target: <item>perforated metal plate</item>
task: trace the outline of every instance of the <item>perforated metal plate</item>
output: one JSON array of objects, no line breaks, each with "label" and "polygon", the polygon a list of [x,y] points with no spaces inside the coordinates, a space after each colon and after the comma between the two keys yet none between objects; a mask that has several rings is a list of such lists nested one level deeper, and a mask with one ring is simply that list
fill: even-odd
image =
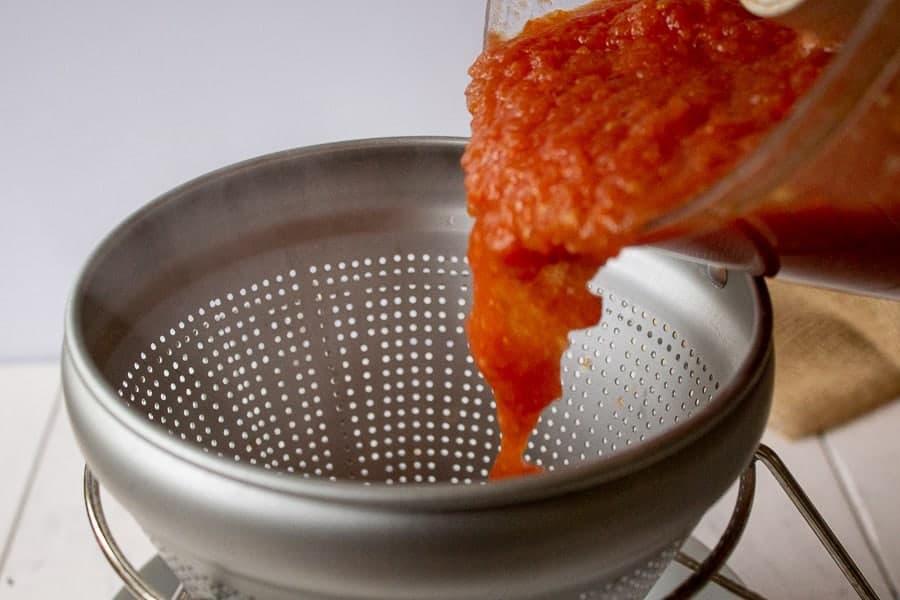
[{"label": "perforated metal plate", "polygon": [[[485,479],[500,440],[491,395],[468,353],[464,327],[470,300],[470,275],[463,257],[441,254],[407,253],[305,265],[227,290],[184,313],[139,354],[121,378],[119,394],[149,419],[179,438],[225,458],[306,476],[394,483],[471,482]],[[621,295],[607,291],[603,319],[597,326],[572,334],[573,343],[563,358],[564,398],[545,412],[528,447],[528,458],[550,470],[581,461],[602,458],[667,429],[710,400],[719,383],[697,352],[674,327]]]}]

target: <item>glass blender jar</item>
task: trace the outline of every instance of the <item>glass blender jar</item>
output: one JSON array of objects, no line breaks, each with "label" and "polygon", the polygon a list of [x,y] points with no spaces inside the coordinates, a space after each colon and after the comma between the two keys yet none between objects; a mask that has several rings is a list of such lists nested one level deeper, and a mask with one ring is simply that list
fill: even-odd
[{"label": "glass blender jar", "polygon": [[[864,294],[900,299],[900,0],[872,0],[855,4],[858,10],[835,17],[835,3],[824,0],[768,2],[745,0],[745,5],[788,5],[779,20],[823,33],[819,36],[840,46],[830,66],[789,117],[766,137],[759,147],[707,191],[645,225],[640,239],[668,251],[710,264]],[[555,10],[567,10],[586,4],[583,0],[488,0],[486,33],[505,38],[516,34],[528,20]]]}]

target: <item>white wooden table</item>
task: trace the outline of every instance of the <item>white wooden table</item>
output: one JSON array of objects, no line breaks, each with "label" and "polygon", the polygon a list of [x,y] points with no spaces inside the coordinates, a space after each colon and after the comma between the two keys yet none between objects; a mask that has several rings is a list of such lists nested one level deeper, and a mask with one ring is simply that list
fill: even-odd
[{"label": "white wooden table", "polygon": [[[46,364],[0,365],[0,471],[3,475],[0,491],[0,600],[36,600],[56,598],[112,598],[121,585],[95,546],[83,512],[81,496],[82,460],[58,394],[58,366]],[[769,431],[764,440],[779,452],[882,597],[899,599],[900,575],[900,468],[900,401],[827,435],[792,443]],[[729,564],[751,588],[772,599],[826,599],[855,598],[854,592],[768,474],[760,470],[757,495],[748,528]],[[138,565],[152,557],[153,548],[127,514],[110,497],[106,503],[110,523],[127,555]],[[708,545],[713,545],[730,513],[734,495],[729,493],[709,512],[694,534]]]}]

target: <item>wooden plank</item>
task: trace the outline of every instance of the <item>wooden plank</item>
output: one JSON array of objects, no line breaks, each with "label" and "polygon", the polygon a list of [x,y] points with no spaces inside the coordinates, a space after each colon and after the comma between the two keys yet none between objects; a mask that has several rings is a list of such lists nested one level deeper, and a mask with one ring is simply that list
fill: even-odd
[{"label": "wooden plank", "polygon": [[868,539],[874,553],[879,556],[883,574],[890,584],[895,598],[899,597],[900,583],[900,434],[900,398],[876,411],[843,426],[826,435],[824,439],[837,471],[858,514],[860,524]]},{"label": "wooden plank", "polygon": [[[91,534],[84,511],[81,492],[83,461],[63,409],[55,415],[49,440],[25,506],[2,576],[0,595],[6,600],[30,600],[42,598],[112,598],[122,585],[101,554]],[[139,567],[155,553],[140,528],[108,494],[103,498],[107,516],[116,538],[126,555]]]},{"label": "wooden plank", "polygon": [[3,475],[3,490],[0,494],[0,569],[19,514],[20,507],[42,445],[45,441],[46,428],[53,408],[55,395],[59,385],[59,370],[55,363],[32,365],[0,365],[0,471]]},{"label": "wooden plank", "polygon": [[[728,564],[749,587],[768,598],[789,600],[857,598],[855,593],[802,518],[764,467],[757,467],[757,490],[753,508],[747,528]],[[889,589],[854,517],[853,509],[846,499],[819,438],[810,438],[792,442],[769,430],[762,440],[775,450],[793,473],[882,598],[891,598]],[[694,533],[705,544],[712,547],[723,530],[734,506],[735,492],[733,488],[709,511]]]}]

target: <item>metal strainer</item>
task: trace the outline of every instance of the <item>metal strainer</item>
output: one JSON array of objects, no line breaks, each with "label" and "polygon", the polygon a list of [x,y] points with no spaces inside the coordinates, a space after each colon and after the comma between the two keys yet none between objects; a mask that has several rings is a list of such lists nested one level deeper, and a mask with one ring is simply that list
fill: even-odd
[{"label": "metal strainer", "polygon": [[129,219],[101,244],[82,274],[67,313],[63,374],[69,414],[90,468],[145,529],[192,598],[265,599],[591,599],[644,597],[700,517],[749,464],[768,414],[772,381],[771,316],[764,284],[747,276],[716,277],[713,271],[648,250],[628,251],[605,267],[590,285],[605,297],[602,323],[574,334],[563,360],[564,397],[545,412],[529,444],[528,457],[547,469],[541,476],[484,483],[500,439],[491,394],[468,354],[464,328],[472,284],[464,256],[469,226],[459,163],[464,139],[397,139],[346,143],[279,153],[224,169],[173,190]]}]

